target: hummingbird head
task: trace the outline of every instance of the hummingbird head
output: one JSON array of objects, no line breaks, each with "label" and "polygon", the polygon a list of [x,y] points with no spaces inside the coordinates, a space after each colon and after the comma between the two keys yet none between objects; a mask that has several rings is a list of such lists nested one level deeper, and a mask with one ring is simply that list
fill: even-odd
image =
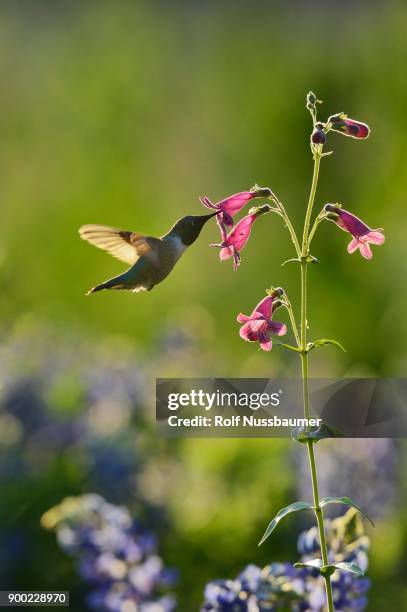
[{"label": "hummingbird head", "polygon": [[218,211],[207,215],[194,216],[190,215],[183,217],[177,221],[168,234],[175,236],[179,236],[184,245],[189,246],[197,239],[203,227],[208,220],[218,214]]}]

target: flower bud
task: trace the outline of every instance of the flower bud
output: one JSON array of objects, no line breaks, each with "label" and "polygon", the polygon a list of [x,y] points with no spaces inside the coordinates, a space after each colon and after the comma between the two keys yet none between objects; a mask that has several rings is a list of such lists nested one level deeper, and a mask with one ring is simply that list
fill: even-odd
[{"label": "flower bud", "polygon": [[364,139],[368,137],[370,133],[369,127],[364,123],[349,118],[345,113],[339,113],[328,118],[328,122],[331,126],[331,130],[339,132],[346,136],[352,137],[356,139]]},{"label": "flower bud", "polygon": [[273,312],[277,309],[281,307],[283,304],[281,300],[274,300],[273,303]]},{"label": "flower bud", "polygon": [[339,208],[340,210],[340,206],[333,204],[328,203],[324,206],[324,210],[328,212],[336,212]]},{"label": "flower bud", "polygon": [[261,187],[256,184],[250,189],[250,192],[256,195],[256,197],[269,197],[273,194],[270,188],[266,187],[265,188]]},{"label": "flower bud", "polygon": [[272,295],[276,297],[282,297],[284,294],[284,289],[280,287],[278,287],[274,289]]},{"label": "flower bud", "polygon": [[323,124],[321,123],[316,123],[313,131],[311,135],[311,143],[314,144],[325,144],[327,139],[326,140],[326,135],[324,131],[323,130]]},{"label": "flower bud", "polygon": [[326,218],[333,221],[338,221],[340,217],[338,213],[331,212],[326,214]]},{"label": "flower bud", "polygon": [[328,203],[324,206],[324,210],[326,211],[325,219],[326,218],[335,222],[339,220],[340,216],[338,213],[339,209],[340,211],[340,206],[333,204]]},{"label": "flower bud", "polygon": [[311,91],[309,91],[307,95],[307,104],[311,104],[313,105],[316,103],[317,99],[315,94]]},{"label": "flower bud", "polygon": [[265,204],[261,206],[256,206],[252,207],[249,211],[249,214],[253,214],[257,217],[270,211],[272,207],[268,204]]}]

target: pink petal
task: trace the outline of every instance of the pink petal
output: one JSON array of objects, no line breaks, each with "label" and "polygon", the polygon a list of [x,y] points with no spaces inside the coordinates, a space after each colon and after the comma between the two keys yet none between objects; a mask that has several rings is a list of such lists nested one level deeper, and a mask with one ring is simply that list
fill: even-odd
[{"label": "pink petal", "polygon": [[244,313],[239,313],[237,317],[237,321],[240,323],[248,323],[246,322],[250,321],[250,317],[246,315],[242,314]]},{"label": "pink petal", "polygon": [[349,254],[351,254],[355,252],[359,247],[359,242],[358,238],[353,238],[349,244],[348,245],[347,250]]},{"label": "pink petal", "polygon": [[258,335],[253,332],[251,328],[250,323],[247,323],[241,327],[239,331],[239,335],[243,340],[251,342],[259,340],[258,339]]},{"label": "pink petal", "polygon": [[268,322],[263,318],[259,319],[252,319],[251,318],[250,323],[246,324],[249,325],[251,329],[251,331],[257,334],[264,333],[268,328]]},{"label": "pink petal", "polygon": [[336,222],[338,226],[352,234],[355,237],[359,237],[364,235],[371,231],[370,228],[357,217],[348,211],[342,209],[338,209],[337,212],[340,218],[337,222]]},{"label": "pink petal", "polygon": [[265,333],[259,336],[259,340],[261,349],[265,351],[270,351],[272,348],[272,341],[269,336]]},{"label": "pink petal", "polygon": [[381,230],[373,230],[364,236],[364,237],[368,242],[373,244],[380,245],[384,243],[385,241],[385,237]]},{"label": "pink petal", "polygon": [[256,193],[252,192],[244,191],[245,192],[240,192],[226,198],[217,203],[217,206],[223,211],[227,213],[232,216],[236,214],[252,199],[256,197]]},{"label": "pink petal", "polygon": [[220,231],[221,235],[221,240],[222,242],[226,242],[227,240],[227,232],[225,226],[225,224],[223,218],[219,218],[222,216],[221,215],[217,215],[216,217],[216,221]]},{"label": "pink petal", "polygon": [[237,223],[237,224],[227,237],[226,241],[229,245],[234,246],[237,251],[241,251],[243,249],[249,238],[252,226],[255,220],[256,216],[255,214],[251,214],[246,216]]},{"label": "pink petal", "polygon": [[370,247],[368,242],[366,241],[360,241],[359,244],[359,248],[360,252],[365,259],[372,259],[373,255]]},{"label": "pink petal", "polygon": [[240,254],[236,248],[232,246],[234,264],[233,267],[235,272],[237,270],[241,262]]},{"label": "pink petal", "polygon": [[214,204],[211,201],[207,196],[201,196],[203,197],[199,197],[200,202],[206,207],[212,209],[216,210],[218,207]]},{"label": "pink petal", "polygon": [[252,317],[255,313],[259,313],[267,319],[271,317],[273,301],[274,298],[269,295],[267,296],[261,300],[254,310]]},{"label": "pink petal", "polygon": [[278,336],[282,336],[286,334],[287,332],[287,326],[283,323],[275,321],[269,321],[268,324],[268,328],[270,332],[277,335]]},{"label": "pink petal", "polygon": [[227,260],[233,256],[233,251],[231,247],[223,247],[225,248],[221,248],[219,256],[221,261],[223,261]]},{"label": "pink petal", "polygon": [[227,212],[223,212],[220,216],[221,216],[221,221],[222,221],[224,225],[231,227],[233,226],[233,219],[231,215]]}]

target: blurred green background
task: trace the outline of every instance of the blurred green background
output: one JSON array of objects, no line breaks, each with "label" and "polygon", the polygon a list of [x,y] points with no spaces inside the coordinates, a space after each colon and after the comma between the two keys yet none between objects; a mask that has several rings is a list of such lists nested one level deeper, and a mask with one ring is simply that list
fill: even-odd
[{"label": "blurred green background", "polygon": [[[335,154],[323,161],[317,206],[338,201],[373,227],[385,227],[386,245],[375,249],[373,262],[346,253],[347,237],[332,224],[322,224],[312,252],[322,263],[311,268],[309,319],[311,337],[336,337],[349,349],[345,354],[328,348],[312,355],[311,373],[317,376],[404,376],[406,371],[407,301],[405,262],[407,140],[405,67],[407,6],[402,2],[199,2],[195,1],[49,2],[38,0],[0,3],[0,176],[2,211],[0,230],[0,316],[3,342],[20,335],[32,339],[19,363],[24,377],[37,343],[52,351],[112,345],[115,359],[134,350],[151,388],[142,406],[152,414],[154,376],[289,376],[298,374],[298,360],[277,350],[266,356],[239,339],[236,313],[250,311],[270,285],[282,285],[298,306],[299,284],[298,268],[279,264],[293,255],[288,237],[278,217],[263,217],[255,227],[237,274],[229,262],[220,265],[216,251],[207,246],[218,238],[215,224],[206,226],[200,238],[164,283],[148,294],[105,292],[85,299],[86,289],[124,269],[118,261],[80,241],[76,231],[82,223],[101,223],[161,235],[180,215],[204,213],[197,196],[206,194],[215,201],[257,183],[278,193],[298,228],[304,213],[312,167],[309,145],[310,118],[304,108],[305,93],[312,88],[323,101],[321,119],[340,110],[371,125],[372,136],[366,143],[331,135],[328,142]],[[294,498],[296,477],[289,442],[240,440],[180,442],[157,442],[153,459],[138,482],[144,497],[167,508],[169,527],[161,531],[162,554],[166,562],[181,568],[180,596],[185,610],[197,609],[205,581],[219,576],[232,577],[245,564],[295,556],[295,535],[292,523],[282,530],[269,550],[256,550],[258,536],[273,510]],[[404,492],[403,469],[397,503],[372,536],[370,611],[407,609]],[[4,488],[1,516],[31,516],[31,541],[42,546],[51,538],[37,527],[40,514],[66,494],[88,490],[85,464],[74,477],[68,458],[64,470],[56,465],[46,486],[40,474],[30,475],[31,497],[22,503],[18,467],[12,489]],[[46,400],[68,421],[75,406],[75,374],[66,369],[61,395],[71,401]],[[27,585],[40,586],[32,564],[26,563],[1,586]],[[64,563],[62,554],[48,542],[42,562],[45,576],[49,567]],[[174,336],[180,333],[192,349],[180,349]],[[62,583],[74,581],[73,569],[65,568]],[[4,456],[12,452],[12,443],[4,448]]]}]

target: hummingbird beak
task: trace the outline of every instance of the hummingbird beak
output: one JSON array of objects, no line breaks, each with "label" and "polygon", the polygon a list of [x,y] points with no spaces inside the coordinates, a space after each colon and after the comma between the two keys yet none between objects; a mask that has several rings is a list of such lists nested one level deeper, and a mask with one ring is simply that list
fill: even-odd
[{"label": "hummingbird beak", "polygon": [[210,219],[219,214],[219,210],[215,212],[207,215],[195,216],[194,217],[194,222],[195,222],[201,227]]}]

